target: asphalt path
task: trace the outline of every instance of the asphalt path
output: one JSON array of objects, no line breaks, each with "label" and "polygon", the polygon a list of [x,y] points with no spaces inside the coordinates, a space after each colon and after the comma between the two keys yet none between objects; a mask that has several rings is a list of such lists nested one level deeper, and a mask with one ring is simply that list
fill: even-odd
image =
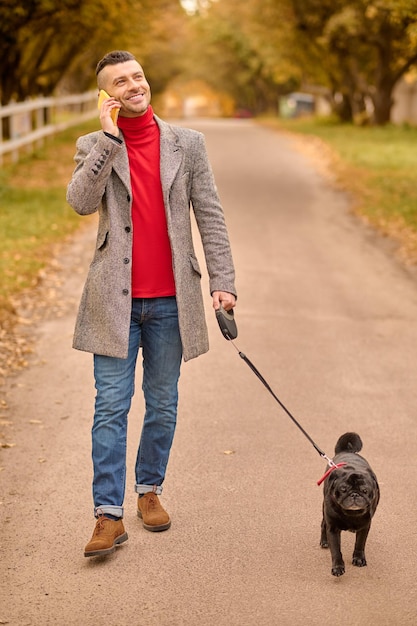
[{"label": "asphalt path", "polygon": [[[220,336],[204,277],[211,352],[182,366],[178,426],[162,499],[173,520],[169,532],[147,533],[136,516],[133,468],[143,411],[141,393],[136,394],[129,422],[128,467],[125,519],[129,540],[110,557],[85,559],[82,551],[93,530],[91,490],[90,434],[94,395],[91,356],[70,349],[76,308],[94,244],[94,223],[89,223],[61,251],[58,261],[60,315],[49,315],[34,329],[36,343],[30,366],[10,380],[6,391],[7,419],[2,423],[12,446],[1,450],[1,591],[0,624],[76,626],[247,626],[350,625],[400,626],[417,624],[417,540],[416,440],[417,302],[416,279],[396,259],[393,248],[351,214],[349,198],[318,171],[290,138],[246,120],[200,121],[188,123],[204,132],[224,207],[237,268],[238,305],[235,312],[240,335],[233,344]],[[329,457],[339,436],[346,431],[357,430],[364,442],[363,451],[380,480],[381,499],[367,543],[367,568],[351,566],[354,535],[345,532],[341,538],[347,573],[338,579],[330,574],[330,553],[319,546],[322,493],[316,483],[325,471],[325,462],[239,356],[242,350],[259,369],[280,399]]]}]

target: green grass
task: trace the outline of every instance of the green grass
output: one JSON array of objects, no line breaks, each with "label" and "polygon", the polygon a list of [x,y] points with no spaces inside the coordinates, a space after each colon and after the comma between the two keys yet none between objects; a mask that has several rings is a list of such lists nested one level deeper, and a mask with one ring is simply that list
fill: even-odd
[{"label": "green grass", "polygon": [[69,208],[65,206],[65,196],[62,190],[54,188],[46,190],[18,189],[11,187],[3,186],[0,190],[0,229],[3,234],[3,241],[0,262],[0,272],[2,276],[2,281],[0,287],[0,296],[4,297],[21,289],[32,285],[39,271],[47,261],[50,244],[70,233],[76,227],[75,222]]},{"label": "green grass", "polygon": [[80,217],[65,203],[66,185],[70,178],[74,165],[73,159],[76,138],[81,134],[97,127],[97,123],[93,121],[80,127],[68,130],[53,139],[49,140],[45,146],[30,156],[25,156],[16,164],[9,164],[3,168],[0,179],[0,231],[2,235],[2,243],[0,255],[0,322],[4,317],[4,312],[10,312],[13,308],[9,301],[23,290],[36,284],[40,271],[50,260],[52,246],[76,230],[80,224]]},{"label": "green grass", "polygon": [[360,127],[336,123],[331,120],[309,119],[298,119],[294,120],[279,120],[271,123],[277,127],[295,133],[318,137],[330,146],[334,155],[333,166],[341,183],[356,196],[355,209],[379,230],[394,237],[399,241],[408,260],[413,263],[417,263],[417,186],[416,182],[417,162],[417,128],[408,126]]}]

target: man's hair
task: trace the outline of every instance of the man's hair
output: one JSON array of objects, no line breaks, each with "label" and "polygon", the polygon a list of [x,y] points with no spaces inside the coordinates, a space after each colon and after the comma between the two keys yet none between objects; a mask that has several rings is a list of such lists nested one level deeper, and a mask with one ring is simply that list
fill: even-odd
[{"label": "man's hair", "polygon": [[113,65],[137,59],[130,52],[117,50],[118,51],[113,51],[105,55],[98,63],[96,67],[96,76],[108,65]]}]

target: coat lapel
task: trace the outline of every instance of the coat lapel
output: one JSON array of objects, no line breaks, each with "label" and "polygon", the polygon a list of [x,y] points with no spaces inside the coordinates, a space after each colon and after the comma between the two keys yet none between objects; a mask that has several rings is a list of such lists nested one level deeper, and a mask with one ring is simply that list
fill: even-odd
[{"label": "coat lapel", "polygon": [[177,173],[183,158],[183,152],[177,136],[171,126],[155,116],[155,119],[160,129],[160,172],[163,195],[167,207],[168,205],[169,191]]},{"label": "coat lapel", "polygon": [[[113,162],[113,168],[129,192],[131,191],[130,173],[128,157],[127,150],[124,144],[124,149],[118,151]],[[120,130],[122,140],[123,136]]]}]

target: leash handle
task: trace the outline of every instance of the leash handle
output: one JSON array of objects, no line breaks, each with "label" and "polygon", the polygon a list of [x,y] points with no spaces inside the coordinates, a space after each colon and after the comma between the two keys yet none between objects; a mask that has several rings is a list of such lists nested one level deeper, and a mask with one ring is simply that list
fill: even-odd
[{"label": "leash handle", "polygon": [[216,317],[221,331],[223,335],[227,340],[231,340],[236,339],[238,334],[236,322],[235,322],[233,309],[227,312],[221,305],[220,308],[215,311]]}]

